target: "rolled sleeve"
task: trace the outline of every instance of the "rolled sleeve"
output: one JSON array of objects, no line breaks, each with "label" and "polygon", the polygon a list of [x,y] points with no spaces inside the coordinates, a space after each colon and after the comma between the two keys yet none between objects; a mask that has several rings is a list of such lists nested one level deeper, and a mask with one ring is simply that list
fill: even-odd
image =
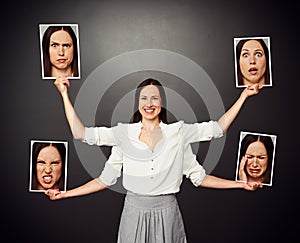
[{"label": "rolled sleeve", "polygon": [[121,170],[123,165],[123,156],[121,152],[115,147],[113,147],[109,158],[105,165],[105,166],[99,178],[102,182],[108,186],[110,186],[116,183],[121,174]]},{"label": "rolled sleeve", "polygon": [[185,148],[184,152],[183,163],[183,174],[197,187],[201,184],[206,175],[205,169],[199,164],[196,158],[196,156],[193,152],[190,144],[188,144]]},{"label": "rolled sleeve", "polygon": [[113,133],[113,128],[101,127],[86,127],[85,130],[85,137],[83,141],[84,142],[90,145],[96,145],[101,146],[105,145],[108,146],[112,146],[117,145],[117,143]]},{"label": "rolled sleeve", "polygon": [[189,169],[188,169],[186,173],[186,177],[193,183],[193,185],[197,187],[200,186],[200,185],[204,179],[206,175],[205,169],[196,161],[195,160]]},{"label": "rolled sleeve", "polygon": [[223,132],[222,130],[216,121],[208,121],[210,122],[206,122],[191,124],[184,124],[183,127],[183,133],[184,139],[186,143],[191,143],[195,142],[208,141],[215,138],[219,138],[223,136]]}]

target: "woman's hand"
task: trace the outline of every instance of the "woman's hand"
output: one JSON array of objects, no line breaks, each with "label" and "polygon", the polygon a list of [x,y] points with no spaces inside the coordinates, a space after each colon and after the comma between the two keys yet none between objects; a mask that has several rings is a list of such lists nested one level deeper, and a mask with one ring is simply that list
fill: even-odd
[{"label": "woman's hand", "polygon": [[49,195],[50,200],[56,200],[61,199],[65,197],[65,192],[61,192],[59,189],[47,189],[49,190],[45,191],[45,193],[48,197]]},{"label": "woman's hand", "polygon": [[70,85],[70,81],[66,78],[68,77],[62,76],[58,76],[54,83],[60,93],[63,94],[67,93],[67,90]]},{"label": "woman's hand", "polygon": [[263,186],[261,182],[247,182],[243,184],[243,187],[245,190],[254,191],[258,188],[262,188]]},{"label": "woman's hand", "polygon": [[245,182],[247,181],[247,177],[244,168],[245,170],[245,166],[247,162],[247,158],[244,156],[243,156],[240,163],[239,168],[238,179],[242,181],[246,181]]},{"label": "woman's hand", "polygon": [[241,96],[246,97],[244,98],[248,98],[250,96],[258,94],[260,89],[262,88],[262,86],[258,84],[253,84],[255,85],[250,85],[245,88],[241,94]]}]

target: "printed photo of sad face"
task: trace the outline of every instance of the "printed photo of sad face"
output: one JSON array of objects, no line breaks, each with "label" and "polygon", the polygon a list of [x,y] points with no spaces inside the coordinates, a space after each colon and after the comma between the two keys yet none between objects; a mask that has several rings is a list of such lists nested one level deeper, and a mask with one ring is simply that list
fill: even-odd
[{"label": "printed photo of sad face", "polygon": [[65,182],[66,174],[65,176],[66,160],[66,147],[65,143],[61,142],[34,142],[32,146],[31,176],[30,191],[44,191],[48,189],[58,189],[62,191],[66,190],[65,186]]},{"label": "printed photo of sad face", "polygon": [[235,53],[236,82],[236,87],[243,87],[255,84],[260,84],[260,86],[271,86],[271,76],[270,54],[269,49],[266,43],[269,43],[269,38],[244,38],[246,39],[235,40],[236,44]]},{"label": "printed photo of sad face", "polygon": [[239,159],[239,163],[237,167],[236,180],[251,182],[260,182],[266,185],[272,185],[272,175],[274,156],[274,150],[275,146],[274,144],[275,140],[275,136],[266,135],[258,134],[246,134],[242,139],[240,143]]}]

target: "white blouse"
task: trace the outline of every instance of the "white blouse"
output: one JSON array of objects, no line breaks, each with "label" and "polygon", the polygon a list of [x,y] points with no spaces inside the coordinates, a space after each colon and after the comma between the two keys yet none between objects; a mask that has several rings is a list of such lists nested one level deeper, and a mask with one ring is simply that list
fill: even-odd
[{"label": "white blouse", "polygon": [[139,136],[142,128],[142,123],[123,124],[121,123],[116,126],[111,128],[103,127],[95,127],[85,128],[85,142],[91,145],[103,145],[112,146],[112,152],[100,176],[100,180],[107,185],[113,185],[121,174],[123,168],[123,185],[125,189],[134,193],[146,195],[158,195],[174,193],[179,191],[183,175],[190,179],[195,186],[199,186],[206,175],[202,166],[197,162],[196,157],[192,152],[190,144],[195,142],[208,141],[212,139],[221,137],[223,133],[217,122],[213,121],[199,123],[189,124],[180,121],[170,124],[160,123],[163,138],[158,142],[153,151],[144,143],[139,140]]}]

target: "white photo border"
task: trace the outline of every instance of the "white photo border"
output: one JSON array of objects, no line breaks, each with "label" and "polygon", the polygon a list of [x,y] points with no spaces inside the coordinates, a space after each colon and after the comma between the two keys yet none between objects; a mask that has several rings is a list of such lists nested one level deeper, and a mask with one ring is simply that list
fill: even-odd
[{"label": "white photo border", "polygon": [[236,168],[235,181],[244,182],[246,182],[238,179],[238,174],[240,162],[241,159],[240,156],[241,143],[244,137],[249,134],[254,135],[265,136],[269,136],[272,140],[274,146],[273,149],[273,156],[271,168],[270,183],[262,183],[263,185],[268,186],[272,186],[273,182],[273,177],[274,165],[275,157],[276,145],[277,135],[272,134],[268,134],[255,132],[251,132],[241,131],[240,134],[238,150]]},{"label": "white photo border", "polygon": [[49,140],[31,140],[30,143],[30,161],[29,184],[29,192],[45,192],[45,190],[42,190],[32,189],[32,179],[33,163],[32,158],[33,160],[33,144],[36,143],[53,143],[51,144],[57,143],[61,143],[65,145],[65,149],[66,149],[64,165],[65,165],[64,172],[64,188],[61,192],[65,192],[67,188],[67,184],[68,166],[68,143],[67,141]]},{"label": "white photo border", "polygon": [[264,84],[263,87],[272,87],[273,85],[272,71],[271,56],[271,37],[269,36],[259,36],[257,37],[250,36],[246,37],[234,37],[233,40],[234,58],[235,77],[235,84],[236,88],[243,88],[248,86],[246,85],[239,85],[238,82],[237,65],[238,65],[236,55],[236,47],[239,42],[239,41],[247,39],[262,39],[265,43],[268,49],[269,58],[269,62],[270,80],[270,84]]},{"label": "white photo border", "polygon": [[80,51],[80,46],[79,29],[79,25],[75,23],[71,23],[69,24],[63,23],[65,24],[39,24],[39,33],[40,51],[40,57],[41,69],[41,73],[42,79],[47,80],[52,80],[56,78],[57,77],[45,77],[44,72],[43,50],[42,43],[44,33],[48,27],[53,26],[69,26],[73,29],[75,34],[77,38],[77,44],[78,62],[78,77],[66,77],[69,79],[80,79],[81,77],[81,70]]}]

